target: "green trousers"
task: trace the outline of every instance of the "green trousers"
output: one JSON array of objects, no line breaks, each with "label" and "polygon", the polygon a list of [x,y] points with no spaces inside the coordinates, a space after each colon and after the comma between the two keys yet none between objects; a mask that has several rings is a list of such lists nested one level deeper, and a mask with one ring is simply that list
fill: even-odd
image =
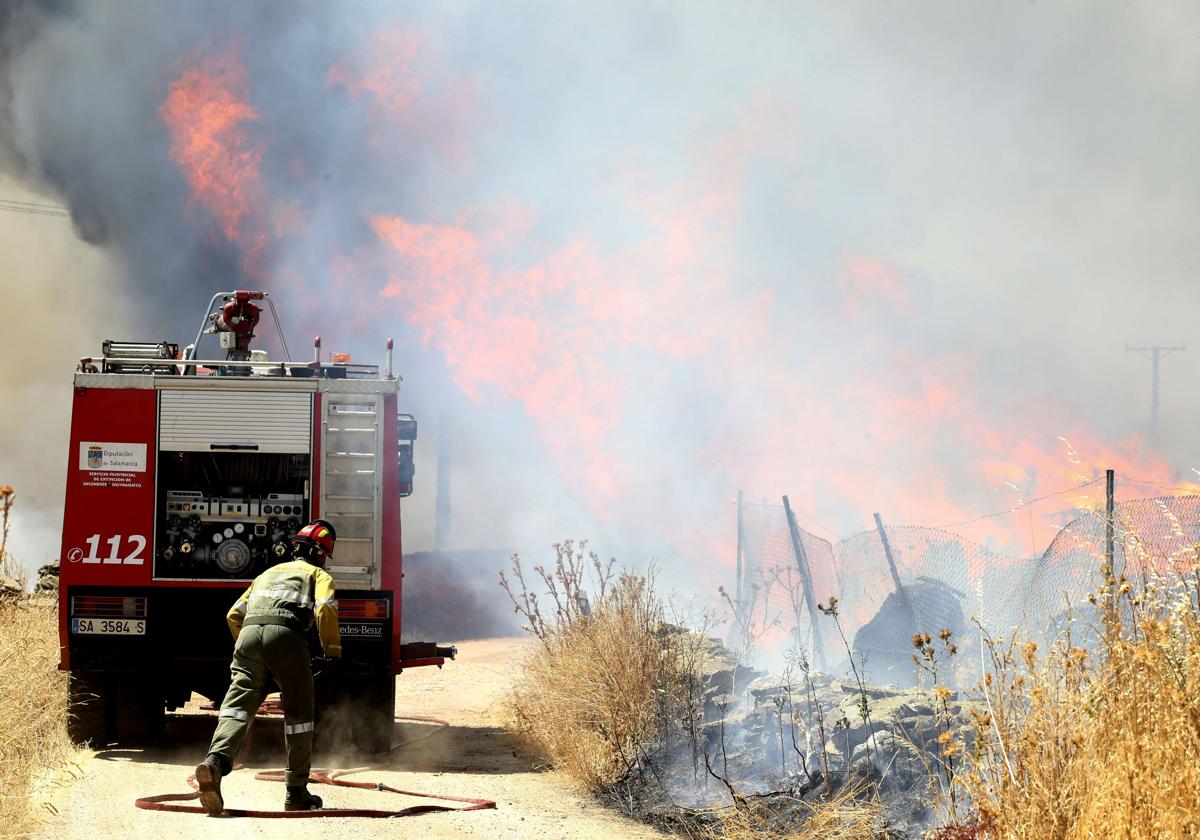
[{"label": "green trousers", "polygon": [[314,686],[307,643],[302,635],[287,627],[276,625],[250,625],[243,627],[237,639],[231,666],[231,683],[220,709],[219,718],[209,752],[221,754],[231,763],[236,759],[249,727],[263,699],[269,674],[274,677],[281,690],[285,721],[284,732],[288,756],[286,783],[289,787],[307,784],[311,766],[314,720]]}]

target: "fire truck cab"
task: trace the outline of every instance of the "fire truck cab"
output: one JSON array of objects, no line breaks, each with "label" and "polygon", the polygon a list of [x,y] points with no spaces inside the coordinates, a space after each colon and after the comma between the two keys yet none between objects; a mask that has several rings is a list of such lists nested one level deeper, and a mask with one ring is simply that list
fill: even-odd
[{"label": "fire truck cab", "polygon": [[[160,733],[167,711],[181,707],[195,691],[218,705],[228,685],[232,639],[224,617],[241,592],[265,567],[290,555],[289,539],[307,521],[320,517],[334,525],[337,535],[334,557],[326,565],[336,584],[344,659],[336,678],[318,679],[318,718],[343,717],[348,737],[361,749],[375,752],[389,747],[394,709],[394,676],[407,667],[442,664],[455,649],[401,641],[401,498],[411,493],[416,420],[398,410],[399,377],[393,376],[390,339],[384,371],[336,356],[330,364],[321,362],[319,338],[313,363],[291,362],[273,304],[264,292],[238,291],[215,294],[194,343],[181,353],[176,343],[105,341],[102,356],[83,358],[75,374],[60,571],[61,668],[68,671],[72,733],[78,741],[142,743]],[[249,346],[264,303],[269,307],[286,361],[273,361]],[[226,358],[205,360],[197,354],[207,335],[217,338]]]}]

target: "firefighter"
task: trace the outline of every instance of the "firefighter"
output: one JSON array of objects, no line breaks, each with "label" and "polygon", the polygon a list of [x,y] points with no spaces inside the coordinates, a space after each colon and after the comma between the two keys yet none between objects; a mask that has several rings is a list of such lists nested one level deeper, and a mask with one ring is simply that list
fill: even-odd
[{"label": "firefighter", "polygon": [[311,761],[314,721],[314,685],[306,634],[315,623],[324,656],[337,660],[341,654],[333,578],[322,568],[333,553],[336,535],[332,525],[323,520],[316,520],[302,528],[292,540],[292,558],[261,573],[227,614],[227,622],[236,641],[231,667],[231,683],[222,705],[208,755],[196,769],[200,800],[209,815],[218,815],[224,810],[219,780],[230,772],[250,724],[262,701],[269,673],[281,688],[288,760],[284,809],[290,811],[321,809],[323,800],[307,791]]}]

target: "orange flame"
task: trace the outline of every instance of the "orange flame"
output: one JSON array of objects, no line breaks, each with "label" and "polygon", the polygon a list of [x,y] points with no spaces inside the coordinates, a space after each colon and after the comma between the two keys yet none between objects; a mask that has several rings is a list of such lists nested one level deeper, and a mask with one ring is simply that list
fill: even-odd
[{"label": "orange flame", "polygon": [[360,102],[369,107],[370,143],[380,152],[390,154],[394,149],[397,131],[403,131],[407,138],[420,137],[435,140],[440,154],[446,161],[465,167],[469,162],[464,139],[470,133],[461,130],[469,118],[479,121],[475,79],[469,77],[443,83],[420,72],[421,60],[427,60],[426,37],[404,28],[396,27],[377,31],[359,51],[344,57],[330,68],[325,78],[328,88],[344,90],[353,101]]},{"label": "orange flame", "polygon": [[214,217],[227,240],[241,248],[243,268],[251,275],[261,274],[269,227],[264,216],[266,197],[259,170],[263,151],[247,135],[246,126],[261,119],[249,103],[249,79],[234,47],[221,54],[204,58],[195,53],[183,60],[181,76],[169,85],[169,94],[159,112],[171,136],[170,159],[180,167],[190,187],[194,201]]},{"label": "orange flame", "polygon": [[[525,263],[513,255],[529,244],[533,211],[507,208],[439,222],[387,214],[370,216],[371,227],[388,252],[388,281],[373,289],[353,270],[362,255],[338,260],[334,291],[389,303],[445,358],[457,382],[472,399],[517,400],[537,424],[550,452],[603,516],[641,510],[677,544],[732,563],[730,529],[717,527],[697,537],[695,510],[646,510],[701,472],[705,492],[739,486],[773,501],[788,492],[803,525],[815,520],[845,522],[847,509],[866,520],[877,509],[890,524],[952,525],[973,540],[1028,554],[1044,548],[1061,522],[1056,512],[1097,502],[1097,484],[1026,508],[1025,503],[1048,492],[1082,486],[1106,466],[1165,485],[1171,483],[1172,465],[1134,438],[1106,443],[1047,395],[1014,394],[1020,405],[995,405],[980,391],[978,366],[968,357],[917,351],[888,325],[917,308],[902,272],[874,256],[846,255],[818,281],[842,298],[795,324],[767,291],[747,291],[752,272],[739,248],[743,193],[751,165],[797,134],[795,114],[764,98],[700,149],[680,156],[680,177],[648,188],[636,167],[611,189],[640,238],[613,248],[582,232]],[[260,263],[269,235],[292,237],[305,223],[300,205],[283,204],[274,225],[266,222],[267,202],[259,172],[262,153],[246,132],[260,117],[250,105],[247,74],[232,49],[217,57],[187,60],[160,113],[172,137],[171,158],[183,169],[196,201],[217,219],[226,238],[241,247],[248,266]],[[326,82],[413,131],[429,130],[420,115],[437,112],[412,68],[421,40],[385,32],[364,55],[335,64]],[[835,362],[818,351],[803,357],[790,348],[799,329],[822,330],[855,344],[856,358]],[[854,343],[811,316],[821,311],[847,316]],[[977,519],[979,513],[1011,510],[1006,516]]]},{"label": "orange flame", "polygon": [[330,87],[344,87],[354,99],[365,95],[375,100],[376,104],[394,116],[402,115],[419,94],[419,83],[411,67],[421,45],[419,36],[397,29],[378,32],[370,43],[365,56],[347,56],[329,69],[326,79]]}]

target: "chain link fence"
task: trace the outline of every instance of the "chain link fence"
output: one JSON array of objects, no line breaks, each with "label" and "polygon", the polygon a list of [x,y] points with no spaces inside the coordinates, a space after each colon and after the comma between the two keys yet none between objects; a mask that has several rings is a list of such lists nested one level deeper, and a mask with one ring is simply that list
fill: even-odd
[{"label": "chain link fence", "polygon": [[[1087,596],[1104,586],[1107,514],[1083,511],[1061,529],[1040,557],[1022,558],[997,553],[948,530],[904,525],[884,526],[887,548],[879,530],[866,530],[834,543],[797,527],[798,551],[783,504],[744,503],[739,524],[742,557],[734,635],[763,646],[794,646],[807,652],[816,667],[833,673],[849,667],[848,646],[874,682],[914,683],[912,634],[950,630],[959,652],[949,664],[952,678],[965,685],[980,675],[980,631],[977,622],[991,635],[1008,638],[1015,632],[1044,646],[1070,628],[1076,643],[1088,644],[1099,619]],[[1123,501],[1116,505],[1113,520],[1113,568],[1134,582],[1157,576],[1177,576],[1195,572],[1200,554],[1200,496],[1171,496]],[[832,617],[810,609],[807,596],[823,606],[835,595],[844,642]],[[809,581],[801,571],[807,564]]]}]

